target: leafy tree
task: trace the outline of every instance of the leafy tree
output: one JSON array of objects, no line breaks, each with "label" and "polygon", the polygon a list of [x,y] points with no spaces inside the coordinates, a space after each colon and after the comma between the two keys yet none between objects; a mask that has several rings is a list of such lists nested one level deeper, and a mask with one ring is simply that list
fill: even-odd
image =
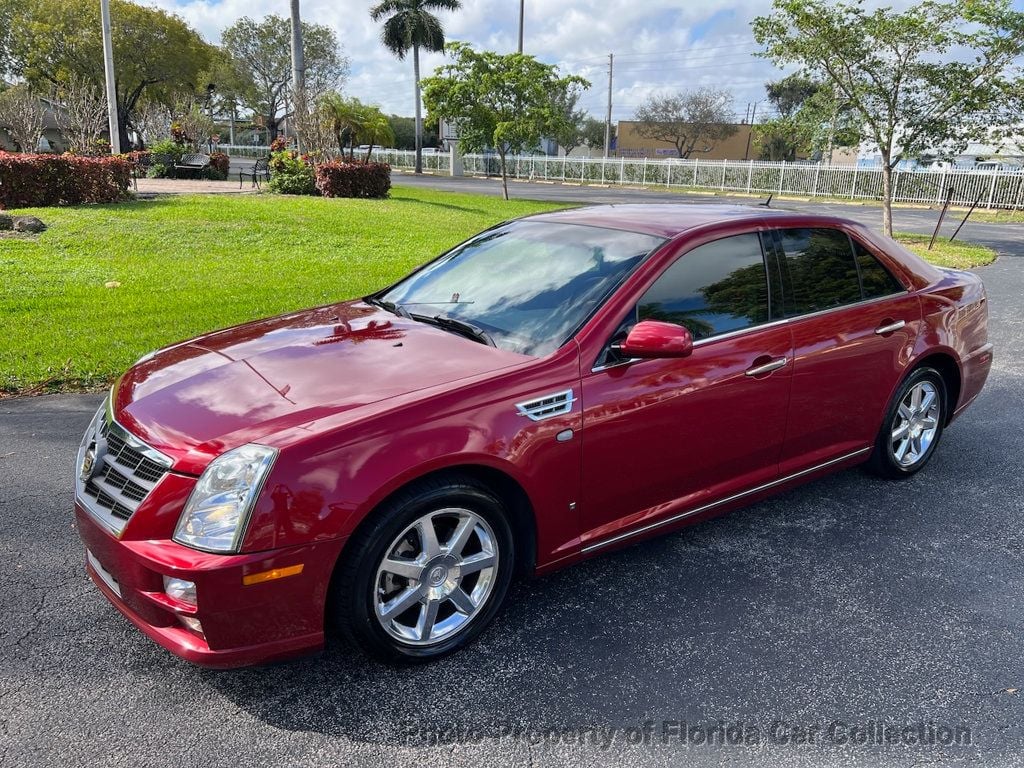
[{"label": "leafy tree", "polygon": [[209,68],[199,75],[199,82],[212,87],[208,94],[210,99],[209,105],[215,115],[227,116],[233,126],[242,110],[257,102],[256,85],[242,61],[233,57],[224,47],[217,47],[214,51]]},{"label": "leafy tree", "polygon": [[732,96],[728,91],[711,88],[702,88],[692,91],[650,96],[638,109],[635,116],[638,134],[646,138],[673,143],[680,158],[689,158],[694,152],[703,153],[711,151],[717,143],[735,134],[738,129],[733,123]]},{"label": "leafy tree", "polygon": [[[242,82],[252,86],[237,89],[238,94],[256,114],[261,115],[272,139],[276,137],[287,114],[291,96],[291,37],[290,20],[272,13],[258,21],[244,16],[223,31],[222,40],[223,47],[236,61]],[[330,27],[302,22],[306,96],[313,104],[319,96],[340,86],[348,72],[348,61],[341,53],[336,34]]]},{"label": "leafy tree", "polygon": [[[142,98],[170,105],[183,93],[192,93],[198,86],[198,74],[209,65],[212,48],[180,18],[166,12],[122,0],[111,0],[112,39],[121,145],[127,149],[134,110]],[[32,0],[11,5],[8,46],[9,70],[22,77],[41,92],[66,82],[75,76],[102,90],[104,82],[100,5],[92,0]]]},{"label": "leafy tree", "polygon": [[447,53],[454,59],[453,63],[438,68],[434,76],[423,81],[424,99],[431,116],[457,122],[461,147],[471,152],[491,147],[499,154],[504,198],[508,198],[506,156],[537,147],[542,136],[553,136],[564,130],[567,119],[565,111],[557,108],[556,104],[565,103],[573,92],[589,87],[589,82],[578,76],[559,77],[555,66],[539,62],[532,56],[521,54],[502,55],[492,52],[476,52],[468,44],[455,42],[446,47]]},{"label": "leafy tree", "polygon": [[37,150],[39,139],[43,134],[46,109],[41,99],[25,85],[18,85],[5,90],[0,96],[0,121],[6,125],[8,133],[17,148],[22,152],[31,153]]},{"label": "leafy tree", "polygon": [[440,21],[432,12],[438,10],[456,11],[461,8],[461,0],[383,0],[369,10],[373,22],[384,21],[381,33],[382,44],[401,61],[411,50],[413,54],[415,89],[415,173],[422,173],[422,153],[423,139],[421,85],[419,55],[420,49],[437,52],[445,49],[444,31]]},{"label": "leafy tree", "polygon": [[562,94],[556,95],[553,102],[554,109],[562,113],[565,118],[561,130],[552,136],[567,155],[571,153],[573,149],[584,144],[585,138],[584,131],[588,115],[585,111],[576,109],[581,94],[578,90],[574,89]]},{"label": "leafy tree", "polygon": [[831,84],[837,97],[860,119],[865,136],[876,144],[882,159],[883,183],[883,229],[888,236],[892,233],[893,170],[902,159],[916,157],[929,147],[941,147],[951,153],[961,150],[971,138],[983,136],[988,126],[1002,122],[999,113],[1007,107],[1014,81],[1021,75],[1017,60],[1024,51],[1024,13],[1012,9],[1009,0],[923,1],[901,12],[885,7],[868,12],[860,2],[846,3],[821,0],[773,0],[773,12],[752,22],[755,39],[766,48],[763,55],[778,64],[800,64],[805,74]]},{"label": "leafy tree", "polygon": [[803,106],[823,87],[818,82],[797,73],[780,80],[766,84],[767,100],[775,110],[776,116],[752,127],[762,148],[762,159],[776,161],[794,161],[799,153],[809,153],[816,132],[814,123],[802,114]]},{"label": "leafy tree", "polygon": [[[584,120],[581,131],[582,144],[592,150],[604,147],[605,139],[606,121],[588,116]],[[611,128],[610,138],[614,140],[616,133],[616,126],[612,125]]]}]

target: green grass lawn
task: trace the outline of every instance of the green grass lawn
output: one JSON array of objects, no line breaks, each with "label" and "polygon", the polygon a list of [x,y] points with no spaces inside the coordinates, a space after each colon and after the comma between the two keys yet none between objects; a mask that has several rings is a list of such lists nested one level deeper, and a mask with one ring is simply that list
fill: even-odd
[{"label": "green grass lawn", "polygon": [[894,232],[895,239],[907,248],[927,261],[940,266],[964,269],[990,264],[996,259],[997,253],[991,248],[958,240],[952,242],[946,237],[938,237],[932,251],[928,250],[930,235]]},{"label": "green grass lawn", "polygon": [[[334,200],[267,195],[169,197],[125,204],[17,211],[40,216],[50,227],[43,235],[0,238],[0,395],[102,388],[149,350],[208,331],[253,319],[364,295],[397,279],[417,265],[496,222],[562,205],[396,187],[386,201]],[[996,255],[990,249],[957,242],[928,253],[926,236],[898,235],[902,242],[936,263],[960,267],[989,263]]]},{"label": "green grass lawn", "polygon": [[124,204],[16,211],[38,215],[50,228],[38,237],[0,238],[0,392],[15,393],[98,388],[108,383],[147,351],[200,333],[257,318],[359,296],[390,283],[420,263],[501,220],[565,206],[398,188],[387,201],[374,201],[268,196],[199,196],[166,198]]}]

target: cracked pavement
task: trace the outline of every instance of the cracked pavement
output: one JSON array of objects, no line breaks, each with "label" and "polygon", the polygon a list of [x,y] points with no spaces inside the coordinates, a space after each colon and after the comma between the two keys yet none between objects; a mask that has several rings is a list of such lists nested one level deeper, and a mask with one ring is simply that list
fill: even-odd
[{"label": "cracked pavement", "polygon": [[[125,621],[88,580],[71,512],[74,451],[100,396],[68,395],[0,401],[0,645],[0,766],[320,766],[643,765],[1018,765],[1024,763],[1024,448],[1024,226],[978,224],[965,227],[965,236],[1000,249],[1000,261],[979,271],[988,283],[995,364],[984,394],[948,431],[930,467],[905,483],[883,482],[852,469],[729,515],[514,587],[507,606],[481,640],[462,653],[429,666],[397,669],[381,666],[333,643],[324,655],[273,666],[225,672],[202,670],[168,655]],[[873,722],[969,728],[969,745],[837,744],[830,725],[842,735]],[[935,212],[897,211],[898,229],[924,229]],[[749,743],[723,745],[726,724],[758,733]],[[876,220],[878,211],[857,206],[837,212]],[[688,741],[662,735],[689,723]],[[714,745],[693,743],[709,733]]]}]

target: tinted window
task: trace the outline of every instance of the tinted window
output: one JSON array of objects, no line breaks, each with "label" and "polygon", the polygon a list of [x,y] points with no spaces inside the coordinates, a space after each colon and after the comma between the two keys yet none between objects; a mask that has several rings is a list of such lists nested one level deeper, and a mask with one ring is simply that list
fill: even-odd
[{"label": "tinted window", "polygon": [[906,290],[871,253],[859,243],[854,240],[854,248],[857,264],[859,268],[864,297],[866,299],[881,297],[903,292]]},{"label": "tinted window", "polygon": [[695,340],[764,323],[768,318],[768,287],[759,236],[754,233],[722,239],[699,247],[681,256],[651,287],[637,305],[639,320],[657,320],[679,324],[689,329]]},{"label": "tinted window", "polygon": [[845,233],[826,229],[789,229],[778,231],[785,267],[789,277],[789,290],[786,297],[786,315],[804,314],[860,301],[862,297],[856,264],[854,260],[849,238]]}]

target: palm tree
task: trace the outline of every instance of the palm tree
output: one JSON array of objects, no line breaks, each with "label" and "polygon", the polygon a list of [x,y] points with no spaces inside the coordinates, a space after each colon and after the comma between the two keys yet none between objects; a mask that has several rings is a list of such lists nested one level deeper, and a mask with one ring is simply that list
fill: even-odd
[{"label": "palm tree", "polygon": [[369,10],[373,22],[384,20],[381,37],[383,43],[399,60],[403,60],[411,48],[413,54],[415,85],[415,147],[416,151],[415,172],[422,173],[422,122],[419,54],[421,48],[430,51],[441,51],[444,47],[444,31],[440,21],[431,11],[438,10],[454,11],[461,8],[461,0],[383,0]]},{"label": "palm tree", "polygon": [[354,146],[355,135],[361,127],[364,117],[364,105],[356,98],[347,99],[335,92],[329,92],[322,97],[320,105],[324,117],[336,139],[341,159],[344,160],[345,141],[349,140],[350,145]]},{"label": "palm tree", "polygon": [[366,108],[359,133],[361,140],[370,145],[364,160],[368,163],[373,150],[375,146],[381,146],[394,141],[394,134],[387,118],[379,108],[371,106]]}]

